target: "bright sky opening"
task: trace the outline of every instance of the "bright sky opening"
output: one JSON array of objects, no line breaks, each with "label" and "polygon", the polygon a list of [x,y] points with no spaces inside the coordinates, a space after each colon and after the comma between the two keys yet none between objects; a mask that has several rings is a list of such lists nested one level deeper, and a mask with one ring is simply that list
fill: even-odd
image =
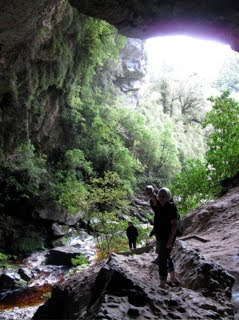
[{"label": "bright sky opening", "polygon": [[231,49],[229,45],[222,44],[218,42],[199,39],[186,36],[166,36],[164,37],[151,38],[146,41],[146,50],[148,55],[149,71],[154,73],[159,72],[163,64],[172,65],[179,76],[183,76],[188,73],[197,72],[203,77],[209,80],[213,80],[217,75],[224,61],[226,60],[234,53]]}]

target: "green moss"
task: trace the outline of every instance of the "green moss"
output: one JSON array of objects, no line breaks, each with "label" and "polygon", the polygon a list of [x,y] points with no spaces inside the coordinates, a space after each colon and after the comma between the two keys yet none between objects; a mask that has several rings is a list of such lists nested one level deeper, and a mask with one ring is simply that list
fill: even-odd
[{"label": "green moss", "polygon": [[33,252],[37,250],[40,250],[44,248],[43,242],[41,238],[33,235],[25,235],[15,240],[12,245],[12,249],[13,253],[22,254],[24,255],[25,254]]},{"label": "green moss", "polygon": [[8,260],[8,255],[5,254],[0,252],[0,268],[6,265]]},{"label": "green moss", "polygon": [[[5,142],[14,155],[11,159],[17,159],[21,156],[17,146],[30,140],[34,149],[34,157],[31,157],[31,161],[26,161],[27,167],[20,163],[16,164],[13,160],[8,168],[10,189],[14,191],[14,201],[23,195],[25,197],[43,197],[46,193],[73,214],[78,213],[80,205],[84,205],[87,192],[87,180],[93,173],[93,166],[87,153],[89,146],[84,140],[85,147],[81,149],[82,133],[87,134],[87,130],[93,120],[97,122],[95,118],[99,113],[99,109],[102,102],[96,103],[95,100],[99,95],[94,85],[95,74],[101,70],[104,62],[113,60],[117,57],[122,46],[123,38],[118,36],[116,30],[105,22],[79,15],[78,11],[74,9],[65,1],[52,18],[52,28],[44,26],[38,30],[35,39],[29,47],[24,62],[26,67],[11,75],[12,90],[14,97],[14,102],[9,113],[14,112],[14,131],[10,139],[11,143]],[[50,162],[44,157],[45,161],[42,166],[34,160],[41,157],[41,149],[49,155],[55,152],[54,148],[60,150],[56,156],[60,159],[69,148],[68,154],[74,150],[82,150],[82,159],[76,166],[71,158],[73,168],[62,168],[60,163],[55,160]],[[41,246],[36,239],[32,239],[32,244],[23,239],[14,247],[22,252],[29,251]],[[50,117],[55,111],[52,128],[53,134],[46,132]],[[47,145],[43,142],[45,137],[54,140],[54,146]],[[2,197],[10,197],[6,200],[11,200],[10,193],[5,193]],[[63,172],[63,178],[58,179],[58,172]],[[3,166],[3,175],[7,168]],[[67,128],[67,135],[62,131]],[[24,169],[19,174],[20,168]]]},{"label": "green moss", "polygon": [[83,255],[77,255],[76,257],[71,259],[71,262],[74,267],[79,266],[85,266],[89,265],[89,261],[87,257]]}]

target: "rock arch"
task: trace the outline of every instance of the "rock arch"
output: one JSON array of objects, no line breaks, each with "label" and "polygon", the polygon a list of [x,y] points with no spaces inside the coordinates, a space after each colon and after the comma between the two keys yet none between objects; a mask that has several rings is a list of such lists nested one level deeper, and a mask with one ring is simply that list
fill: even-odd
[{"label": "rock arch", "polygon": [[176,0],[172,1],[168,0],[161,1],[157,0],[130,0],[126,1],[122,0],[70,0],[71,4],[84,14],[103,19],[116,26],[121,33],[129,37],[145,39],[152,36],[174,34],[185,34],[218,40],[222,42],[230,44],[234,50],[239,51],[239,2],[232,0],[200,0],[194,1],[188,0],[184,1],[180,0]]}]

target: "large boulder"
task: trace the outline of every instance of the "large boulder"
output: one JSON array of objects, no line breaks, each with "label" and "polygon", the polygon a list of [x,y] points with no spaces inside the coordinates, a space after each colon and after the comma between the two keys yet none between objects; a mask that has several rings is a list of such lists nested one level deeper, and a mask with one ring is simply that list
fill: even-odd
[{"label": "large boulder", "polygon": [[49,201],[42,201],[36,204],[36,205],[32,213],[32,217],[37,220],[44,220],[52,222],[56,222],[70,226],[74,225],[81,220],[82,216],[80,213],[73,216],[70,216],[67,210],[59,206],[60,205],[51,200],[47,200]]},{"label": "large boulder", "polygon": [[21,279],[20,275],[14,272],[5,272],[0,275],[0,292],[9,291],[7,290],[23,289],[27,287],[27,283],[22,279]]},{"label": "large boulder", "polygon": [[[199,253],[222,266],[231,273],[236,273],[239,275],[238,259],[239,245],[238,237],[239,223],[238,217],[239,201],[239,187],[230,190],[223,196],[220,198],[199,208],[193,212],[189,214],[183,219],[184,233],[187,237],[186,243],[188,248],[195,248]],[[199,241],[192,237],[195,234],[205,238],[210,241],[204,242]]]},{"label": "large boulder", "polygon": [[[233,278],[222,269],[210,262],[206,265],[203,258],[197,259],[193,264],[194,252],[185,251],[181,246],[183,257],[190,256],[190,262],[185,263],[184,259],[177,261],[179,269],[184,268],[185,272],[182,276],[182,287],[173,287],[167,286],[166,290],[159,287],[158,265],[152,264],[152,259],[156,257],[153,252],[131,256],[112,254],[109,260],[102,265],[97,265],[76,275],[57,287],[53,288],[52,297],[45,306],[39,308],[33,319],[66,319],[89,320],[98,319],[125,320],[134,318],[139,319],[220,319],[233,319],[234,312],[228,292],[233,283]],[[208,281],[210,273],[216,289],[211,291],[211,285]],[[197,269],[202,270],[198,279],[194,274]],[[209,264],[213,267],[205,271],[204,266]],[[219,277],[215,277],[217,270]],[[214,293],[218,289],[218,295]]]},{"label": "large boulder", "polygon": [[57,247],[49,251],[49,254],[46,261],[48,264],[59,265],[65,265],[72,266],[71,259],[77,257],[75,256],[81,255],[84,250],[80,245],[74,245],[76,246],[71,246]]},{"label": "large boulder", "polygon": [[14,216],[9,216],[1,213],[0,218],[0,251],[7,252],[11,254],[24,256],[34,251],[43,249],[45,245],[45,241],[48,236],[47,227],[39,222],[37,224],[32,221],[24,220]]}]

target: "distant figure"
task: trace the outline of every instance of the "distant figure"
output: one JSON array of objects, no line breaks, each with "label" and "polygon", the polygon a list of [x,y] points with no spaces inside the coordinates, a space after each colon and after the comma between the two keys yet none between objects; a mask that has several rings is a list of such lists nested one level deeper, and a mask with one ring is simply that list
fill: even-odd
[{"label": "distant figure", "polygon": [[154,192],[154,188],[151,186],[147,186],[145,190],[146,195],[150,198],[150,204],[155,214],[154,219],[154,227],[150,235],[151,237],[154,233],[157,239],[158,253],[158,261],[160,281],[160,287],[165,288],[167,277],[168,271],[170,275],[170,282],[175,284],[179,284],[178,280],[175,273],[174,264],[170,254],[176,238],[177,220],[178,213],[177,212],[177,208],[174,202],[172,202],[172,198],[170,190],[166,188],[161,188],[157,194]]},{"label": "distant figure", "polygon": [[138,235],[138,231],[136,227],[134,226],[132,222],[128,222],[128,227],[126,231],[127,236],[128,238],[129,244],[129,248],[132,249],[132,248],[136,249],[136,243]]}]

